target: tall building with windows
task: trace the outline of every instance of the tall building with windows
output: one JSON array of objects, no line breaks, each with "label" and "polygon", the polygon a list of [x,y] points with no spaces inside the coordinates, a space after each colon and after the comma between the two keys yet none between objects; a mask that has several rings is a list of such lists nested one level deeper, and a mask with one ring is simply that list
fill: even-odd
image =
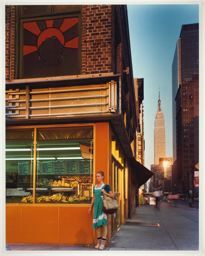
[{"label": "tall building with windows", "polygon": [[180,36],[177,42],[175,53],[172,66],[172,90],[173,122],[173,153],[174,169],[173,167],[174,182],[178,189],[179,190],[188,193],[188,191],[193,189],[193,178],[194,164],[196,164],[198,160],[198,118],[199,114],[198,107],[198,93],[199,81],[198,77],[199,73],[199,23],[191,24],[182,25]]},{"label": "tall building with windows", "polygon": [[165,157],[166,155],[166,149],[165,130],[165,126],[164,115],[161,108],[161,104],[160,93],[159,94],[158,103],[158,107],[155,119],[154,128],[154,164],[157,165],[159,164],[159,158],[161,157]]},{"label": "tall building with windows", "polygon": [[164,176],[162,165],[160,165],[160,159],[166,157],[166,149],[165,130],[165,126],[164,115],[162,111],[161,104],[160,93],[159,91],[158,105],[157,112],[155,117],[154,128],[154,164],[151,165],[151,170],[154,174],[151,179],[150,182],[149,187],[150,191],[155,191],[153,190],[159,189],[159,187],[163,188]]},{"label": "tall building with windows", "polygon": [[199,24],[197,23],[195,24],[187,24],[182,26],[179,39],[177,40],[175,52],[172,65],[172,98],[173,120],[173,161],[177,160],[176,159],[176,106],[175,99],[179,88],[183,81],[187,81],[191,79],[193,75],[198,75],[199,73]]},{"label": "tall building with windows", "polygon": [[137,121],[136,138],[136,160],[142,164],[144,164],[144,153],[145,149],[144,132],[144,107],[143,103],[144,97],[144,79],[142,78],[135,78],[134,81],[135,92],[136,104],[136,117]]},{"label": "tall building with windows", "polygon": [[194,75],[190,81],[183,82],[178,91],[176,98],[176,116],[177,154],[177,173],[178,186],[179,190],[187,194],[189,190],[194,190],[194,176],[195,166],[199,160],[199,79],[197,75]]},{"label": "tall building with windows", "polygon": [[91,245],[96,241],[93,236],[92,219],[88,214],[95,182],[96,172],[100,170],[104,170],[104,182],[110,184],[112,190],[120,192],[119,203],[119,209],[116,215],[108,216],[108,240],[117,231],[122,223],[136,211],[136,189],[147,181],[153,174],[135,159],[136,151],[131,149],[136,139],[136,130],[137,126],[132,65],[127,10],[126,5],[40,5],[30,6],[18,5],[16,6],[6,6],[6,185],[6,243],[43,244]]}]

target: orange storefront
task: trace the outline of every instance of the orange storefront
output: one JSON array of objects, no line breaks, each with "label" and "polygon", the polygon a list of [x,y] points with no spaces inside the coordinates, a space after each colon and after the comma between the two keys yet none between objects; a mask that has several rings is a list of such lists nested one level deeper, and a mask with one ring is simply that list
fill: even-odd
[{"label": "orange storefront", "polygon": [[[91,172],[86,176],[90,175],[90,188],[92,188],[96,170],[103,170],[105,173],[105,182],[110,182],[109,177],[109,173],[111,161],[111,132],[109,122],[98,122],[100,123],[63,125],[52,125],[46,126],[44,125],[24,127],[16,127],[8,128],[7,143],[7,191],[6,220],[6,243],[54,244],[67,244],[71,245],[82,244],[93,244],[95,238],[92,226],[92,218],[88,214],[88,208],[90,204],[91,189],[82,190],[82,185],[75,175],[78,184],[76,189],[78,194],[83,196],[82,192],[87,196],[86,201],[84,197],[82,202],[75,198],[75,202],[70,203],[68,193],[62,193],[60,202],[54,201],[52,196],[59,193],[69,188],[65,185],[66,175],[63,175],[64,183],[57,187],[56,186],[50,187],[56,189],[55,193],[46,196],[39,193],[37,189],[46,189],[46,185],[43,186],[40,182],[40,178],[41,174],[38,175],[38,171],[41,172],[40,165],[36,165],[35,160],[38,162],[47,160],[49,165],[53,159],[49,160],[44,157],[38,157],[34,151],[46,153],[43,150],[43,144],[39,143],[42,151],[37,151],[38,147],[38,142],[36,147],[34,142],[33,159],[30,171],[33,175],[37,173],[36,178],[31,174],[30,181],[32,178],[33,189],[30,193],[30,197],[35,197],[34,201],[25,201],[29,196],[23,196],[29,188],[25,189],[25,184],[20,184],[22,196],[17,193],[18,188],[9,188],[9,169],[9,161],[14,165],[18,158],[25,162],[29,160],[17,154],[21,152],[26,152],[25,144],[23,151],[15,148],[12,131],[16,133],[21,130],[26,134],[26,129],[33,129],[34,141],[36,140],[38,128],[41,132],[44,129],[48,131],[52,128],[52,132],[62,127],[65,131],[77,126],[78,138],[83,135],[79,131],[80,127],[82,132],[87,127],[92,129],[91,133],[93,136],[93,150],[89,156],[84,152],[85,157],[87,157],[94,167],[90,167]],[[18,178],[26,176],[26,167],[21,164],[20,166],[25,168],[24,175],[18,171]],[[57,151],[57,147],[50,150],[48,155],[52,156]],[[12,202],[12,198],[16,195],[20,202]],[[47,140],[51,134],[47,135],[45,133],[40,135]],[[15,150],[16,158],[11,155]],[[12,148],[9,148],[9,141],[11,141]],[[60,152],[67,151],[61,149]],[[47,175],[51,178],[51,173]],[[65,161],[73,160],[70,158]],[[67,182],[71,181],[69,180],[67,176]],[[57,135],[54,136],[56,140]],[[35,185],[39,183],[38,187]],[[76,137],[72,134],[73,138]],[[44,201],[46,198],[47,202]],[[16,135],[15,136],[16,143]]]}]

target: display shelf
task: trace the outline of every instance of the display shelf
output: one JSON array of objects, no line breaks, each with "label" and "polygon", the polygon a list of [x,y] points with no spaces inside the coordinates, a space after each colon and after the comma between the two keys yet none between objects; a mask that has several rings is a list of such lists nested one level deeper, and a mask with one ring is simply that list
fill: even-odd
[{"label": "display shelf", "polygon": [[66,192],[74,191],[74,188],[70,188],[58,187],[52,187],[51,190],[53,191]]}]

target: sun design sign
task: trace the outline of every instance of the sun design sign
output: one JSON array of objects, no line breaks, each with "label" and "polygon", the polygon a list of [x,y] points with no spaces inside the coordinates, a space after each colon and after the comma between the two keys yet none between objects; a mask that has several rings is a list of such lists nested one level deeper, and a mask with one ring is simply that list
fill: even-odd
[{"label": "sun design sign", "polygon": [[32,77],[53,76],[62,75],[77,74],[80,72],[79,49],[79,18],[75,17],[70,18],[66,17],[67,18],[49,19],[30,21],[26,21],[22,23],[23,35],[23,47],[22,52],[23,64],[22,77]]}]

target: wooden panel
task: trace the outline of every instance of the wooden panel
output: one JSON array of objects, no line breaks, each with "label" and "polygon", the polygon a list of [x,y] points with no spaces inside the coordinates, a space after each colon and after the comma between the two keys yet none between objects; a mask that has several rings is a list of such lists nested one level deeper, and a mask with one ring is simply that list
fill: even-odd
[{"label": "wooden panel", "polygon": [[15,207],[12,205],[7,205],[6,208],[6,242],[9,243],[18,243],[22,242],[22,235],[23,237],[22,228],[22,208],[20,207]]},{"label": "wooden panel", "polygon": [[88,214],[88,209],[89,205],[84,207],[77,206],[69,207],[63,207],[59,208],[59,243],[62,244],[92,244],[94,239],[93,235],[92,224],[92,220],[91,215]]},{"label": "wooden panel", "polygon": [[19,16],[24,18],[27,17],[32,17],[38,15],[44,15],[48,14],[47,15],[51,14],[51,5],[49,6],[48,4],[47,6],[45,5],[42,6],[38,5],[33,5],[29,6],[18,7],[19,9]]},{"label": "wooden panel", "polygon": [[23,18],[27,18],[39,16],[44,15],[59,14],[63,13],[80,12],[82,7],[81,5],[32,5],[28,6],[24,5],[23,7],[18,7],[20,11],[19,12],[19,16]]},{"label": "wooden panel", "polygon": [[34,206],[24,206],[23,204],[22,209],[22,231],[23,229],[22,236],[22,242],[29,243],[57,243],[59,234],[58,229],[58,207]]},{"label": "wooden panel", "polygon": [[43,243],[48,244],[66,244],[70,245],[83,244],[93,244],[94,235],[92,228],[92,219],[90,215],[88,215],[88,209],[89,205],[42,205],[35,205],[7,204],[6,209],[7,214],[6,217],[6,243],[18,243],[41,244]]}]

